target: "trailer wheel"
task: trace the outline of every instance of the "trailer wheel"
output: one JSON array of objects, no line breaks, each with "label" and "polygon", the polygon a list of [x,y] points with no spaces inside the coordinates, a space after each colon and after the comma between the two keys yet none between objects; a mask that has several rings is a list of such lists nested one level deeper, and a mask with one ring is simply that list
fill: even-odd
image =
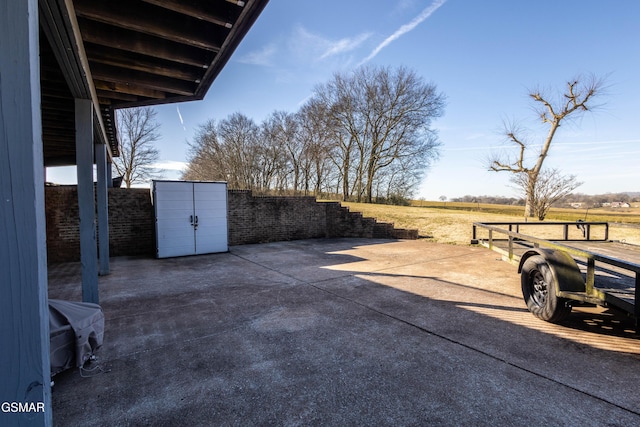
[{"label": "trailer wheel", "polygon": [[537,317],[546,321],[555,323],[563,320],[571,313],[571,306],[567,304],[568,300],[557,297],[558,284],[547,261],[541,255],[534,255],[527,259],[522,266],[521,275],[521,285],[523,296],[529,311]]}]

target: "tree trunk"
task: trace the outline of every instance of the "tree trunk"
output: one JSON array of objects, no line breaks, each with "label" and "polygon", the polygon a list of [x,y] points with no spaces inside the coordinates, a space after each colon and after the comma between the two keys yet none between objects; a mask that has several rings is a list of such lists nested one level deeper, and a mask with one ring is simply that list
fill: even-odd
[{"label": "tree trunk", "polygon": [[533,177],[530,173],[528,176],[528,180],[526,194],[525,214],[525,218],[534,217],[535,193],[535,185],[537,178],[537,173]]},{"label": "tree trunk", "polygon": [[348,200],[350,195],[349,186],[349,165],[350,161],[348,153],[346,153],[345,156],[343,163],[342,171],[341,172],[343,176],[343,200]]},{"label": "tree trunk", "polygon": [[366,202],[368,203],[372,203],[372,194],[374,178],[375,170],[373,165],[373,161],[369,161],[369,169],[367,174],[366,193]]},{"label": "tree trunk", "polygon": [[525,206],[525,218],[534,217],[534,213],[533,204],[531,200],[530,201],[530,196],[527,196],[527,198]]}]

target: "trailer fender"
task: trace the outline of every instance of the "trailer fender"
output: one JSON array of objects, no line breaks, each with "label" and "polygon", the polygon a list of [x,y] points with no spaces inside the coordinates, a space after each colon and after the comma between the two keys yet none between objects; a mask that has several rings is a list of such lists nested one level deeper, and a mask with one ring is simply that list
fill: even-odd
[{"label": "trailer fender", "polygon": [[585,281],[575,260],[566,252],[548,249],[536,248],[528,251],[521,257],[517,273],[521,273],[523,265],[528,258],[534,255],[541,255],[548,263],[560,291],[585,292]]}]

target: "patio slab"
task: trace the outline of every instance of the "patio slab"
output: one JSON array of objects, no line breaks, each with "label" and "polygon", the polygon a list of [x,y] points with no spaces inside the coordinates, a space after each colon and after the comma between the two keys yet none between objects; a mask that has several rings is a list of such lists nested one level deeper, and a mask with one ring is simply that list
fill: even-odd
[{"label": "patio slab", "polygon": [[[54,377],[53,416],[55,425],[241,425],[528,425],[635,425],[640,424],[640,400],[636,391],[640,380],[640,343],[628,320],[598,309],[577,311],[564,325],[545,324],[528,313],[520,295],[517,269],[501,260],[497,254],[482,248],[433,244],[425,241],[398,241],[363,239],[319,239],[232,247],[229,253],[167,259],[113,258],[111,275],[100,278],[100,297],[106,320],[105,343],[97,353],[98,361],[83,371],[71,370]],[[80,300],[80,283],[73,264],[53,266],[50,270],[50,298]]]}]

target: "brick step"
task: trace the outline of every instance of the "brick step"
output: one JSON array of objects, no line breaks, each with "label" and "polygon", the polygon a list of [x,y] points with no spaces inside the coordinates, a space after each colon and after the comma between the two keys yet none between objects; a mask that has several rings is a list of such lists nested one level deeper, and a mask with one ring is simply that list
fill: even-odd
[{"label": "brick step", "polygon": [[394,228],[393,224],[388,223],[376,222],[373,229],[373,238],[393,238],[393,232]]},{"label": "brick step", "polygon": [[358,236],[365,237],[391,239],[409,239],[414,240],[418,238],[418,230],[404,229],[396,229],[393,223],[380,222],[376,219],[371,217],[365,217],[359,212],[352,212],[346,207],[340,205],[340,213],[346,215],[341,217],[349,226],[350,230],[345,230],[345,235],[354,237]]}]

